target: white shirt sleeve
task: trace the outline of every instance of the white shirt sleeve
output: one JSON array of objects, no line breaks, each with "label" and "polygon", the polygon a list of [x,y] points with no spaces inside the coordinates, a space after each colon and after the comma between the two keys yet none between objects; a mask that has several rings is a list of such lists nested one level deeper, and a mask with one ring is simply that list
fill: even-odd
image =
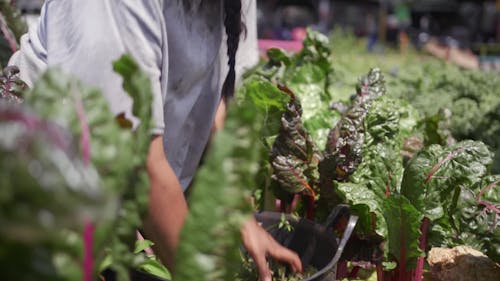
[{"label": "white shirt sleeve", "polygon": [[[163,134],[164,125],[163,120],[163,98],[160,80],[163,60],[162,47],[167,42],[164,33],[163,20],[159,1],[151,0],[128,0],[114,1],[92,0],[46,0],[37,30],[31,37],[36,35],[38,38],[25,39],[31,42],[38,42],[47,50],[44,54],[47,66],[56,66],[80,79],[87,84],[97,87],[102,91],[110,106],[111,111],[115,114],[123,113],[137,124],[137,120],[131,116],[132,100],[122,89],[122,78],[113,71],[112,63],[125,53],[129,53],[136,61],[144,72],[150,77],[153,94],[153,116],[155,123],[154,134]],[[22,69],[30,66],[29,51],[21,49],[22,54],[17,54],[18,58],[12,61],[23,61],[24,65],[20,66],[22,72],[40,70]]]}]

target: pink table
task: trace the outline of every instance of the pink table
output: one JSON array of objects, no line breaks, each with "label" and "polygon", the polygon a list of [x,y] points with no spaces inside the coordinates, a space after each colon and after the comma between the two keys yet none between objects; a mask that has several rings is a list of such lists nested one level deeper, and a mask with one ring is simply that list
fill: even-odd
[{"label": "pink table", "polygon": [[275,40],[263,39],[259,39],[258,41],[258,45],[261,56],[265,56],[266,53],[268,49],[273,48],[280,48],[286,50],[284,51],[293,52],[297,52],[301,50],[303,46],[302,41],[293,41]]}]

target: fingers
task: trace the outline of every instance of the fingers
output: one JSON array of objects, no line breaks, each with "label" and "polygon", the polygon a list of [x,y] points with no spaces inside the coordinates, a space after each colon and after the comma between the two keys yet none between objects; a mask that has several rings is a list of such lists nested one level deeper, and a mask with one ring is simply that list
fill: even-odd
[{"label": "fingers", "polygon": [[260,226],[257,223],[253,218],[243,225],[242,230],[242,234],[243,242],[256,265],[259,273],[259,277],[261,281],[271,281],[272,279],[270,271],[266,260],[266,256],[269,256],[282,262],[289,264],[293,272],[302,272],[302,264],[300,259],[296,253],[282,246],[274,240],[272,236],[268,233]]},{"label": "fingers", "polygon": [[264,281],[270,281],[272,280],[270,271],[266,260],[266,256],[262,253],[250,253],[257,267],[259,274],[259,280]]},{"label": "fingers", "polygon": [[254,261],[257,267],[259,274],[259,279],[262,281],[270,281],[272,280],[270,271],[267,264],[266,258],[268,241],[269,241],[268,234],[258,224],[253,218],[247,222],[243,225],[242,232],[243,243],[244,243],[250,255]]},{"label": "fingers", "polygon": [[275,259],[276,259],[282,262],[289,264],[293,272],[302,272],[303,270],[301,261],[298,255],[294,252],[282,246],[275,241],[273,240],[273,244],[269,249],[269,255]]}]

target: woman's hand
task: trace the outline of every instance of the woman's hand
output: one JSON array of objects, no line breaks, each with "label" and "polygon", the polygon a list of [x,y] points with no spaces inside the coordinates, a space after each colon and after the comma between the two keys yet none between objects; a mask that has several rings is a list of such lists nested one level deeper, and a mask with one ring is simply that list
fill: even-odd
[{"label": "woman's hand", "polygon": [[272,236],[268,233],[258,224],[254,218],[252,218],[244,224],[241,231],[244,245],[256,264],[258,269],[259,275],[261,281],[271,281],[271,274],[267,264],[266,257],[269,256],[282,262],[288,263],[290,266],[293,272],[302,272],[302,265],[300,259],[296,253],[282,246],[274,240]]}]

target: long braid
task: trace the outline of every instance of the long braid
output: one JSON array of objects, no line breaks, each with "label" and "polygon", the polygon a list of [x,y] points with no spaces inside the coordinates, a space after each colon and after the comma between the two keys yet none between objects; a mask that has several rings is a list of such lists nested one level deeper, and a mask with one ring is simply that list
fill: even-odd
[{"label": "long braid", "polygon": [[227,37],[227,50],[229,70],[222,87],[222,96],[226,101],[234,95],[235,87],[235,81],[236,75],[235,71],[236,57],[236,53],[238,48],[240,35],[242,31],[243,27],[241,19],[241,0],[224,0],[224,24]]}]

